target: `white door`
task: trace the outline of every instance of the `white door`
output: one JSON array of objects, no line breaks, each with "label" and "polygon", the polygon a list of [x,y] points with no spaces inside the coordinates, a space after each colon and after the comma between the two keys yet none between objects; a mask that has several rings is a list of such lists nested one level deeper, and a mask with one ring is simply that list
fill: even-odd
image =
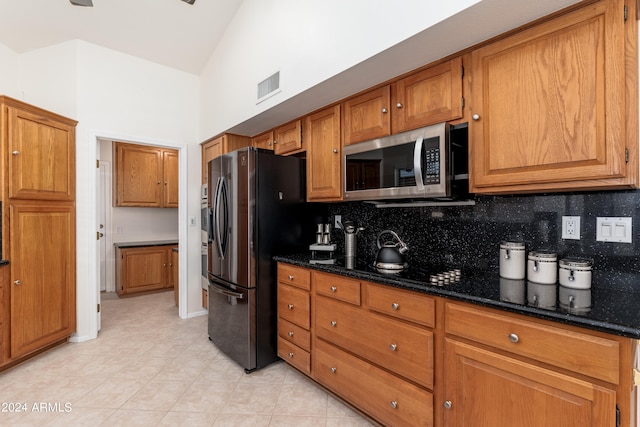
[{"label": "white door", "polygon": [[[109,283],[113,282],[109,267],[108,258],[109,257],[108,244],[111,240],[108,230],[110,230],[111,183],[111,166],[109,162],[100,161],[99,166],[97,183],[98,187],[97,196],[97,203],[98,229],[96,234],[97,238],[98,275],[97,280],[97,307],[100,307],[101,301],[101,292],[115,292],[115,283]],[[101,314],[98,308],[97,315],[97,330],[101,330]]]}]

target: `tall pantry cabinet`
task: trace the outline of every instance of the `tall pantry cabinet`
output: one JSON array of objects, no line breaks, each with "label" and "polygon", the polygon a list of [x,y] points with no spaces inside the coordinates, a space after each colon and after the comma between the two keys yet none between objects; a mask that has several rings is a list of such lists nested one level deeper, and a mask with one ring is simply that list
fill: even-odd
[{"label": "tall pantry cabinet", "polygon": [[0,343],[0,368],[20,360],[32,353],[67,339],[76,329],[75,272],[76,268],[75,237],[75,121],[7,97],[0,96],[0,192],[2,196],[2,256],[10,263],[3,268],[10,270],[2,276],[10,278],[3,288],[0,321],[2,336]]}]

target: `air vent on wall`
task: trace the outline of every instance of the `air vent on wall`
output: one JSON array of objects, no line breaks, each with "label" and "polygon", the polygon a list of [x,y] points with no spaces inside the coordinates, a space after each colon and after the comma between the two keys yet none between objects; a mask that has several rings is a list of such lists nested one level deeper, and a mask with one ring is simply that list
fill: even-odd
[{"label": "air vent on wall", "polygon": [[257,101],[258,103],[279,92],[280,87],[279,82],[280,82],[279,71],[264,80],[258,83],[257,92]]}]

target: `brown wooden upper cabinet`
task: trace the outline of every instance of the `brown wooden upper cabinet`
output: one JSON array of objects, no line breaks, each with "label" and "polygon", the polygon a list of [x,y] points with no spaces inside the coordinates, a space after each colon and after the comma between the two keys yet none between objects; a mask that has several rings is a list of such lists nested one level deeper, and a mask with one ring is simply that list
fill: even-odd
[{"label": "brown wooden upper cabinet", "polygon": [[114,184],[115,200],[114,205],[118,207],[178,207],[178,151],[142,145],[114,142],[114,150],[115,186]]},{"label": "brown wooden upper cabinet", "polygon": [[221,155],[234,150],[251,145],[251,140],[249,137],[227,133],[213,138],[212,138],[202,143],[202,183],[206,183],[208,178],[207,176],[208,170],[208,162],[213,159]]},{"label": "brown wooden upper cabinet", "polygon": [[326,201],[331,200],[340,200],[342,196],[341,149],[341,126],[340,105],[336,105],[310,115],[305,118],[305,140],[308,141],[306,165],[307,177],[307,200],[311,201],[316,200]]},{"label": "brown wooden upper cabinet", "polygon": [[302,128],[302,120],[296,120],[274,129],[274,153],[280,155],[293,153],[303,151]]},{"label": "brown wooden upper cabinet", "polygon": [[462,58],[458,57],[428,68],[399,80],[393,84],[391,94],[392,130],[394,134],[428,125],[457,119],[463,116],[463,92],[462,87],[463,69]]},{"label": "brown wooden upper cabinet", "polygon": [[258,148],[270,150],[274,151],[274,146],[273,142],[274,140],[274,135],[273,131],[269,131],[256,136],[251,139],[251,145],[256,148]]},{"label": "brown wooden upper cabinet", "polygon": [[31,111],[27,105],[23,108],[7,106],[7,123],[9,162],[9,197],[16,199],[69,201],[75,199],[75,127],[76,122],[41,110]]},{"label": "brown wooden upper cabinet", "polygon": [[462,57],[453,59],[425,69],[401,79],[390,85],[381,87],[349,99],[343,103],[344,113],[343,133],[344,137],[344,145],[370,140],[436,123],[462,118],[463,100],[462,78],[463,76]]},{"label": "brown wooden upper cabinet", "polygon": [[624,0],[609,0],[592,4],[525,30],[471,52],[472,76],[469,101],[470,129],[470,191],[478,193],[513,193],[530,191],[632,187],[638,184],[637,130],[638,126],[637,100],[638,94],[637,70],[637,27],[634,12],[626,23]]}]

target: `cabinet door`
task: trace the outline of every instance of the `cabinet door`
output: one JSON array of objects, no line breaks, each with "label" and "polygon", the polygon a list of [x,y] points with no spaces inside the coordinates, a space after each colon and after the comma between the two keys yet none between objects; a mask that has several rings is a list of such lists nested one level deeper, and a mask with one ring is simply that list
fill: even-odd
[{"label": "cabinet door", "polygon": [[344,115],[344,121],[343,125],[344,133],[344,145],[346,145],[378,138],[385,136],[390,135],[391,131],[390,106],[390,86],[384,86],[384,87],[374,90],[348,100],[343,103]]},{"label": "cabinet door", "polygon": [[305,122],[305,137],[307,141],[307,200],[338,200],[342,198],[341,177],[341,149],[340,126],[340,106],[337,105],[306,117]]},{"label": "cabinet door", "polygon": [[131,144],[115,143],[116,157],[116,206],[123,206],[162,207],[163,179],[163,169],[162,150],[155,148]]},{"label": "cabinet door", "polygon": [[597,3],[547,22],[472,52],[472,94],[469,113],[478,119],[470,123],[470,184],[472,192],[514,192],[518,190],[565,189],[599,187],[623,183],[626,174],[625,155],[625,30],[623,0],[612,0]]},{"label": "cabinet door", "polygon": [[127,294],[162,289],[170,286],[169,280],[168,255],[167,247],[161,246],[154,246],[152,247],[147,247],[127,248],[121,249],[120,270],[118,273],[121,277],[120,281],[121,285],[119,289],[117,289],[119,294]]},{"label": "cabinet door", "polygon": [[9,158],[9,198],[38,200],[75,200],[75,128],[50,119],[46,117],[14,108],[8,106],[8,150],[11,154]]},{"label": "cabinet door", "polygon": [[202,145],[202,183],[206,183],[208,180],[208,162],[222,155],[223,151],[223,137],[220,137],[213,140],[206,142]]},{"label": "cabinet door", "polygon": [[297,151],[302,149],[302,125],[300,119],[279,127],[274,130],[274,142],[273,140],[275,154],[284,154]]},{"label": "cabinet door", "polygon": [[170,208],[177,208],[179,199],[178,186],[179,188],[178,169],[178,151],[174,150],[163,150],[163,177],[164,181],[163,190],[163,207]]},{"label": "cabinet door", "polygon": [[444,426],[455,426],[535,427],[539,426],[552,427],[578,426],[585,427],[614,426],[616,417],[616,394],[612,390],[531,364],[470,345],[447,339],[445,345],[445,393]]},{"label": "cabinet door", "polygon": [[71,335],[75,329],[75,217],[73,205],[49,202],[26,202],[22,204],[15,203],[10,206],[11,311],[11,357],[15,358],[21,356]]},{"label": "cabinet door", "polygon": [[397,133],[436,123],[462,118],[462,58],[459,57],[424,70],[400,80],[394,86],[392,105],[393,117],[393,133]]},{"label": "cabinet door", "polygon": [[253,138],[252,138],[251,142],[253,147],[258,148],[270,150],[274,151],[273,138],[274,140],[273,134],[273,130],[268,132],[264,133]]},{"label": "cabinet door", "polygon": [[168,249],[172,252],[170,253],[171,259],[170,267],[171,279],[171,286],[174,290],[174,300],[177,307],[179,304],[179,255],[178,251],[174,251],[172,246],[172,248]]}]

